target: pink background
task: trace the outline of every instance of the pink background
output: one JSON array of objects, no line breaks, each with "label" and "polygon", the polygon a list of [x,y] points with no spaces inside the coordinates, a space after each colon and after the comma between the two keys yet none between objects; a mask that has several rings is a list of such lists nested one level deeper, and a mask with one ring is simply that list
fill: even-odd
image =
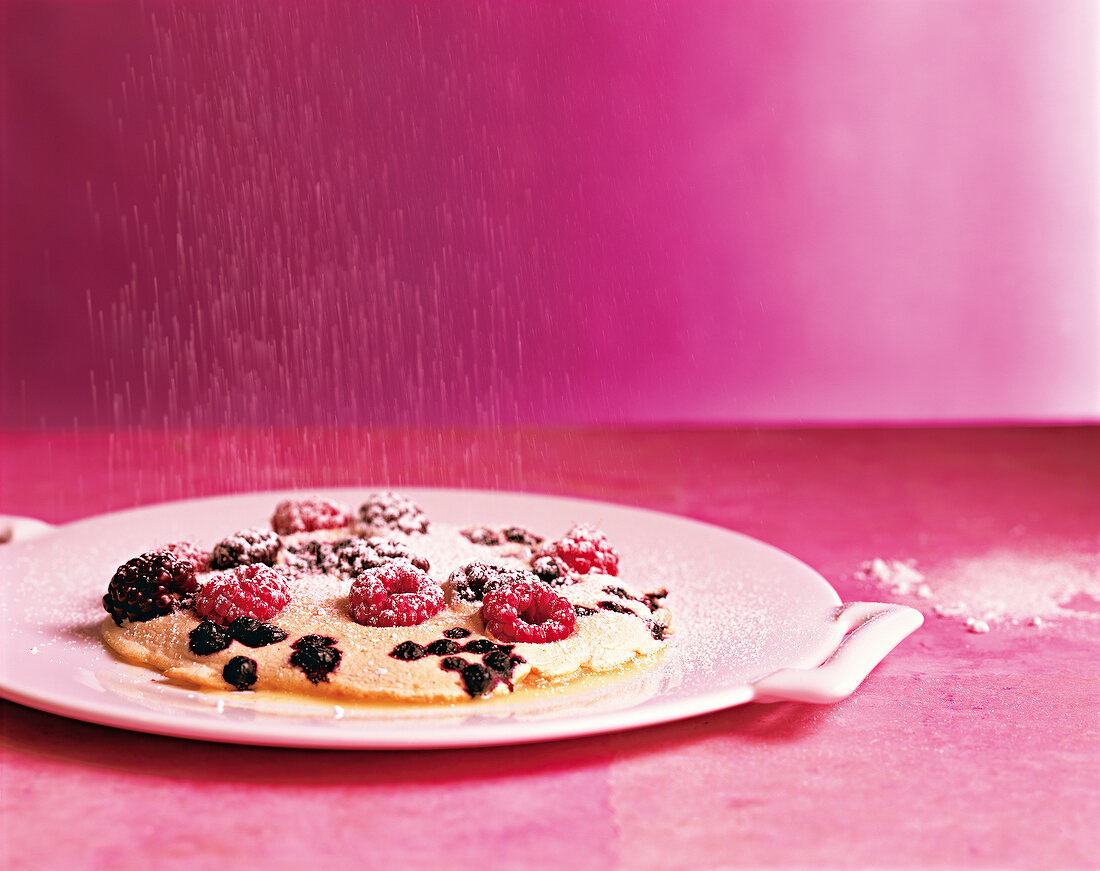
[{"label": "pink background", "polygon": [[263,4],[9,3],[4,5],[2,420],[5,425],[458,424],[883,420],[1096,419],[1098,400],[1096,6],[1086,1],[788,2]]}]

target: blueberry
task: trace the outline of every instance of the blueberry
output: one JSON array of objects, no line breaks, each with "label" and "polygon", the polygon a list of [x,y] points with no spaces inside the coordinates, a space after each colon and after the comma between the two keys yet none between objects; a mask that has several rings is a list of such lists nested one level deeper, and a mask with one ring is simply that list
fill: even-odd
[{"label": "blueberry", "polygon": [[484,664],[494,671],[502,673],[510,673],[512,666],[510,654],[498,649],[490,652],[484,655],[483,660]]},{"label": "blueberry", "polygon": [[617,602],[607,601],[602,601],[598,603],[600,608],[614,612],[633,615],[634,613],[630,608]]},{"label": "blueberry", "polygon": [[576,616],[590,616],[596,614],[596,609],[580,605],[575,605],[574,609]]},{"label": "blueberry", "polygon": [[443,632],[443,634],[446,638],[453,639],[458,639],[465,638],[472,634],[470,630],[462,627],[454,627],[456,628],[449,629]]},{"label": "blueberry", "polygon": [[311,648],[333,647],[336,643],[335,639],[328,636],[316,635],[308,635],[300,638],[296,641],[292,643],[291,647],[296,650]]},{"label": "blueberry", "polygon": [[655,640],[664,640],[665,634],[667,627],[665,624],[655,621],[650,623],[650,628],[652,636]]},{"label": "blueberry", "polygon": [[413,661],[418,660],[429,654],[428,651],[422,646],[410,640],[397,645],[390,653],[389,656],[402,661]]},{"label": "blueberry", "polygon": [[442,659],[440,663],[440,668],[449,671],[462,671],[467,665],[467,661],[460,657],[454,656],[450,656]]},{"label": "blueberry", "polygon": [[460,650],[460,646],[454,641],[446,639],[440,639],[429,644],[426,648],[427,653],[436,656],[445,656],[453,654]]},{"label": "blueberry", "polygon": [[479,638],[466,644],[462,649],[466,652],[478,654],[482,654],[487,653],[495,649],[496,645],[488,639],[484,638]]},{"label": "blueberry", "polygon": [[491,670],[484,665],[475,663],[467,666],[460,671],[465,691],[473,698],[484,694],[493,686],[495,680]]},{"label": "blueberry", "polygon": [[257,648],[280,642],[287,638],[287,633],[280,628],[271,624],[263,623],[250,617],[243,616],[237,618],[230,624],[229,633],[234,639],[251,648]]},{"label": "blueberry", "polygon": [[233,641],[228,631],[210,621],[203,621],[189,633],[188,647],[191,652],[197,655],[204,656],[213,654],[229,647]]},{"label": "blueberry", "polygon": [[257,679],[257,663],[252,659],[242,656],[235,656],[225,666],[223,670],[223,679],[238,690],[247,690],[255,684]]},{"label": "blueberry", "polygon": [[342,658],[342,653],[335,647],[302,647],[296,650],[290,658],[290,663],[302,670],[307,678],[314,684],[328,681],[328,675],[337,668]]}]

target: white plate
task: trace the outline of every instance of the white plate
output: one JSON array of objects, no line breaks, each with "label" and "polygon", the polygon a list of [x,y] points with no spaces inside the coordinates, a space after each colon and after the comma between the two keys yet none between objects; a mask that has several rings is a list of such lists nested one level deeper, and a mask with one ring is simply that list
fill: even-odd
[{"label": "white plate", "polygon": [[[264,745],[329,748],[429,748],[507,744],[565,738],[666,722],[753,701],[833,702],[849,694],[895,645],[922,623],[920,612],[902,606],[865,603],[844,606],[827,581],[803,563],[771,546],[727,530],[678,517],[609,504],[527,494],[409,488],[405,489],[437,523],[521,525],[554,538],[578,521],[598,524],[620,550],[622,577],[646,589],[667,586],[676,633],[659,666],[594,687],[538,696],[431,708],[360,709],[355,706],[266,700],[257,694],[196,692],[114,658],[99,641],[98,627],[105,615],[100,600],[116,567],[133,556],[172,540],[193,539],[208,546],[234,529],[265,524],[278,500],[306,493],[263,493],[165,504],[107,515],[63,526],[40,538],[0,547],[0,696],[44,711],[106,725],[181,737]],[[323,491],[356,506],[372,488]]]}]

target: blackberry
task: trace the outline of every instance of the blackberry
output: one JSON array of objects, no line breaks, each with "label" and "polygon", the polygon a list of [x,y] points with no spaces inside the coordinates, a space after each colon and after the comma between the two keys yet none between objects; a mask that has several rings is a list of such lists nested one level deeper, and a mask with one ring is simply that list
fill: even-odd
[{"label": "blackberry", "polygon": [[446,638],[455,639],[460,639],[465,638],[472,634],[471,630],[461,627],[454,627],[456,628],[449,629],[443,632],[443,634]]},{"label": "blackberry", "polygon": [[463,651],[476,654],[484,654],[496,649],[496,645],[491,640],[484,638],[479,638],[466,644],[462,649]]},{"label": "blackberry", "polygon": [[402,661],[414,661],[420,659],[429,654],[426,648],[410,640],[401,643],[391,650],[389,656]]},{"label": "blackberry", "polygon": [[461,534],[473,544],[489,546],[497,545],[501,543],[501,536],[498,532],[487,527],[480,526],[476,526],[461,530]]},{"label": "blackberry", "polygon": [[419,506],[408,497],[391,491],[369,494],[366,502],[360,508],[360,517],[365,524],[373,529],[392,529],[406,534],[427,533],[429,526],[429,520]]},{"label": "blackberry", "polygon": [[396,540],[376,536],[366,539],[347,539],[339,542],[332,547],[331,556],[334,566],[332,570],[351,578],[372,569],[380,568],[395,562],[406,561],[425,572],[430,570],[429,560],[413,553],[408,545]]},{"label": "blackberry", "polygon": [[342,652],[333,646],[299,646],[290,657],[290,664],[302,670],[308,680],[313,683],[328,682],[329,674],[337,668],[342,658]]},{"label": "blackberry", "polygon": [[524,528],[516,526],[504,528],[501,533],[507,541],[534,547],[542,543],[544,539]]},{"label": "blackberry", "polygon": [[207,656],[225,649],[230,646],[233,640],[228,631],[211,621],[206,620],[202,622],[188,634],[188,648],[194,655]]},{"label": "blackberry", "polygon": [[248,690],[257,682],[257,663],[252,659],[242,656],[235,656],[225,666],[223,670],[223,679],[239,691]]},{"label": "blackberry", "polygon": [[293,642],[291,647],[296,650],[327,647],[334,647],[336,643],[335,639],[328,636],[316,635],[306,635]]},{"label": "blackberry", "polygon": [[453,654],[459,651],[460,647],[455,641],[446,639],[441,639],[431,643],[425,648],[428,654],[435,656],[445,656]]},{"label": "blackberry", "polygon": [[232,638],[249,647],[254,648],[262,647],[283,641],[287,638],[287,633],[282,629],[272,624],[261,622],[251,617],[244,616],[234,619],[229,627],[229,633]]},{"label": "blackberry", "polygon": [[449,671],[462,671],[468,664],[466,660],[457,656],[450,656],[440,660],[440,668]]},{"label": "blackberry", "polygon": [[464,601],[473,602],[481,601],[490,590],[532,580],[530,573],[520,569],[510,569],[479,562],[474,562],[453,571],[449,578],[450,596]]},{"label": "blackberry", "polygon": [[564,564],[554,556],[543,556],[533,560],[532,571],[542,582],[553,585],[564,585],[569,579],[569,573]]},{"label": "blackberry", "polygon": [[574,610],[576,616],[590,616],[597,613],[596,609],[581,605],[575,605]]},{"label": "blackberry", "polygon": [[147,553],[130,560],[117,569],[102,600],[104,608],[119,626],[125,620],[141,622],[170,613],[190,604],[198,586],[192,561],[163,550]]},{"label": "blackberry", "polygon": [[596,604],[602,609],[624,614],[636,615],[634,611],[626,606],[617,602],[609,601],[601,601]]},{"label": "blackberry", "polygon": [[335,553],[336,545],[330,542],[310,541],[288,546],[285,551],[284,557],[288,566],[300,571],[311,572],[331,573],[337,571],[338,563]]},{"label": "blackberry", "polygon": [[255,528],[251,528],[238,532],[219,542],[214,546],[211,556],[211,567],[216,570],[227,569],[239,566],[257,564],[274,565],[282,545],[281,539],[274,531]]},{"label": "blackberry", "polygon": [[464,667],[460,673],[465,691],[472,697],[476,697],[482,695],[492,688],[495,682],[495,677],[488,667],[482,664],[473,663]]}]

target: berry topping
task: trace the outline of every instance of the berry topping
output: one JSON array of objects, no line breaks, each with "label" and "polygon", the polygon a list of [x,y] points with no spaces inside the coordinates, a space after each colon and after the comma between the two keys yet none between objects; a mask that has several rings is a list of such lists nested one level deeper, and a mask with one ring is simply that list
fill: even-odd
[{"label": "berry topping", "polygon": [[428,655],[426,648],[410,640],[398,644],[388,655],[402,661],[413,661],[418,660]]},{"label": "berry topping", "polygon": [[166,550],[147,553],[130,560],[118,568],[111,580],[102,604],[119,626],[124,620],[145,621],[170,613],[190,603],[192,595],[198,588],[193,563]]},{"label": "berry topping", "polygon": [[407,534],[424,533],[428,531],[429,521],[420,507],[408,497],[391,491],[369,494],[366,502],[360,508],[360,517],[366,525],[374,529],[392,529]]},{"label": "berry topping", "polygon": [[501,673],[510,674],[516,664],[525,661],[520,657],[512,655],[505,651],[500,649],[496,649],[484,655],[483,660],[484,664],[493,670]]},{"label": "berry topping", "polygon": [[284,535],[343,527],[347,525],[350,519],[350,510],[342,504],[318,497],[311,497],[304,499],[283,501],[277,505],[271,520],[272,529],[279,534]]},{"label": "berry topping", "polygon": [[628,607],[618,602],[610,601],[601,601],[597,603],[600,608],[606,610],[624,614],[628,614],[636,616],[634,611]]},{"label": "berry topping", "polygon": [[553,585],[563,585],[574,580],[567,566],[555,556],[540,556],[532,563],[532,571],[542,582]]},{"label": "berry topping", "polygon": [[464,688],[471,697],[476,697],[484,694],[492,688],[496,680],[489,668],[484,665],[475,663],[465,666],[461,672],[461,676]]},{"label": "berry topping", "polygon": [[440,639],[429,644],[426,648],[427,653],[436,656],[445,656],[453,654],[460,650],[459,645],[454,641],[446,639]]},{"label": "berry topping", "polygon": [[293,645],[294,651],[289,660],[292,665],[302,670],[308,680],[312,683],[328,682],[328,675],[338,667],[342,657],[341,651],[330,645],[312,642],[308,644],[301,643],[308,639],[319,639],[331,642],[333,640],[325,636],[305,636]]},{"label": "berry topping", "polygon": [[251,648],[257,648],[280,642],[287,638],[287,633],[282,629],[271,624],[261,622],[251,617],[241,616],[232,621],[229,627],[229,633],[234,639]]},{"label": "berry topping", "polygon": [[509,569],[480,562],[474,562],[453,571],[449,578],[449,598],[472,602],[481,601],[488,590],[534,580],[528,572],[520,569]]},{"label": "berry topping", "polygon": [[210,553],[201,548],[195,543],[188,541],[182,541],[169,544],[162,549],[190,562],[193,566],[196,573],[203,572],[209,570]]},{"label": "berry topping", "polygon": [[443,632],[443,634],[446,638],[453,639],[460,639],[468,637],[472,634],[471,630],[461,627],[454,627],[456,628],[449,629]]},{"label": "berry topping", "polygon": [[502,537],[500,533],[487,527],[481,526],[475,526],[461,530],[461,534],[473,544],[489,546],[501,544]]},{"label": "berry topping", "polygon": [[557,594],[549,587],[536,581],[495,589],[486,594],[481,610],[481,616],[488,631],[497,638],[506,642],[546,643],[562,640],[572,635],[576,617],[572,603]]},{"label": "berry topping", "polygon": [[223,670],[223,679],[238,690],[247,690],[255,684],[257,679],[257,663],[252,659],[242,656],[235,656],[225,666]]},{"label": "berry topping", "polygon": [[457,656],[450,656],[440,660],[440,668],[449,671],[462,671],[468,664],[466,660]]},{"label": "berry topping", "polygon": [[407,544],[397,540],[380,537],[372,537],[368,539],[350,539],[339,542],[332,549],[332,555],[335,560],[337,571],[349,577],[361,574],[366,571],[401,561],[406,561],[411,563],[422,571],[427,572],[431,566],[426,558],[414,554]]},{"label": "berry topping", "polygon": [[668,592],[666,588],[662,588],[656,591],[645,593],[642,600],[652,612],[656,611],[663,606],[663,600],[668,596]]},{"label": "berry topping", "polygon": [[349,609],[352,619],[364,626],[407,626],[422,623],[439,613],[444,607],[443,591],[426,573],[410,564],[392,563],[383,567],[369,570],[354,581],[349,594]]},{"label": "berry topping", "polygon": [[251,528],[239,532],[217,543],[212,551],[210,564],[212,568],[218,570],[254,564],[274,565],[282,545],[280,538],[275,532],[257,528]]},{"label": "berry topping", "polygon": [[502,530],[501,535],[509,542],[521,544],[533,547],[543,543],[543,538],[522,527],[514,526]]},{"label": "berry topping", "polygon": [[587,524],[580,524],[575,526],[562,538],[549,544],[540,551],[538,556],[556,556],[561,560],[573,571],[579,574],[586,574],[592,571],[598,571],[617,576],[619,556],[602,532]]},{"label": "berry topping", "polygon": [[479,638],[467,643],[462,649],[466,652],[478,654],[483,654],[494,650],[497,646],[491,640],[484,638]]},{"label": "berry topping", "polygon": [[214,623],[210,621],[203,621],[188,634],[188,648],[195,655],[204,656],[213,654],[229,647],[233,640],[228,631]]},{"label": "berry topping", "polygon": [[239,617],[250,617],[260,621],[268,620],[284,609],[291,599],[284,578],[268,566],[256,564],[243,566],[219,573],[211,577],[195,596],[194,607],[199,616],[224,626],[228,626]]},{"label": "berry topping", "polygon": [[301,637],[290,645],[295,650],[310,648],[334,647],[336,643],[335,639],[328,636],[318,635],[307,635]]}]

